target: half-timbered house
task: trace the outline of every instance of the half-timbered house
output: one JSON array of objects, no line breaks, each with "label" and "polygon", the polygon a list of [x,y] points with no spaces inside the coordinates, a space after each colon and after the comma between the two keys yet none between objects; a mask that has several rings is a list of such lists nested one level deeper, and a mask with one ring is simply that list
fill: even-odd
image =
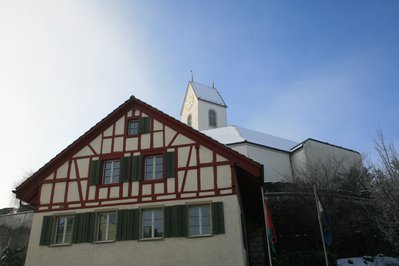
[{"label": "half-timbered house", "polygon": [[249,242],[254,235],[248,232],[264,228],[263,219],[261,186],[263,171],[261,165],[132,96],[124,103],[79,138],[17,187],[16,194],[18,198],[33,205],[35,210],[25,265],[241,265],[253,264],[260,257],[250,250]]}]

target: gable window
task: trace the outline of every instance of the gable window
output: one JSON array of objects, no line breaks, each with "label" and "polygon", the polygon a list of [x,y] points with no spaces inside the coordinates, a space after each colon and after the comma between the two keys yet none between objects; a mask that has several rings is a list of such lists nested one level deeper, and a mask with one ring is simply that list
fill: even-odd
[{"label": "gable window", "polygon": [[144,180],[149,180],[162,179],[163,177],[163,162],[164,156],[162,155],[156,155],[154,156],[146,156],[145,159],[145,167]]},{"label": "gable window", "polygon": [[128,123],[128,135],[135,135],[139,134],[139,120],[135,119],[137,120],[130,120]]},{"label": "gable window", "polygon": [[73,221],[73,217],[72,215],[70,216],[61,216],[56,218],[55,231],[53,243],[56,244],[67,244],[71,243],[72,235]]},{"label": "gable window", "polygon": [[188,126],[192,126],[192,116],[190,113],[187,118],[187,124]]},{"label": "gable window", "polygon": [[211,211],[210,206],[211,205],[208,204],[204,205],[199,205],[189,206],[189,235],[191,236],[210,235],[211,233]]},{"label": "gable window", "polygon": [[108,161],[104,161],[103,181],[103,184],[119,183],[120,171],[120,160],[106,160]]},{"label": "gable window", "polygon": [[209,112],[209,126],[214,127],[218,126],[217,125],[217,118],[216,111],[212,109],[210,109]]},{"label": "gable window", "polygon": [[161,238],[163,237],[164,228],[163,227],[163,209],[146,209],[142,211],[142,239]]},{"label": "gable window", "polygon": [[96,236],[95,240],[98,241],[114,241],[115,239],[116,227],[117,217],[116,212],[108,212],[106,213],[98,213],[97,217]]}]

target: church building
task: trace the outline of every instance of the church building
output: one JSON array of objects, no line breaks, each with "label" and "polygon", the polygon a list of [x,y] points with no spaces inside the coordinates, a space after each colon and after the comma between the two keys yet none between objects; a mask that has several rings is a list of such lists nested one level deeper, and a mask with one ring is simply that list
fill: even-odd
[{"label": "church building", "polygon": [[333,167],[337,167],[342,171],[349,170],[350,167],[359,167],[362,163],[361,155],[357,152],[353,150],[310,138],[300,142],[290,140],[234,125],[227,125],[227,107],[223,99],[218,91],[214,86],[210,87],[190,80],[187,88],[181,111],[181,121],[223,144],[252,159],[260,163],[264,166],[264,182],[284,182],[291,181],[296,173],[303,171],[308,167],[315,167],[321,164],[329,164]]}]

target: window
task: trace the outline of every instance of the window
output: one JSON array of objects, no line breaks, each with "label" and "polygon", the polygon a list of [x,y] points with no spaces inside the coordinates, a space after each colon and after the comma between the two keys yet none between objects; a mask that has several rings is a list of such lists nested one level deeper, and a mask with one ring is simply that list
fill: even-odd
[{"label": "window", "polygon": [[130,120],[128,123],[128,135],[135,135],[139,134],[139,120]]},{"label": "window", "polygon": [[115,240],[116,227],[117,217],[116,212],[110,212],[106,213],[100,213],[97,215],[96,240],[97,241],[111,241]]},{"label": "window", "polygon": [[218,126],[217,125],[217,116],[215,110],[211,109],[209,111],[209,126],[214,127]]},{"label": "window", "polygon": [[67,244],[71,243],[72,236],[73,216],[62,216],[56,218],[55,231],[53,244]]},{"label": "window", "polygon": [[190,206],[189,209],[189,236],[210,235],[211,233],[211,214],[210,205],[206,204],[208,205],[200,205]]},{"label": "window", "polygon": [[145,167],[144,180],[148,180],[161,179],[163,178],[163,160],[164,156],[162,155],[157,155],[155,156],[149,156],[145,157]]},{"label": "window", "polygon": [[104,161],[103,181],[103,184],[119,183],[120,171],[120,161],[118,160],[107,160],[109,161]]},{"label": "window", "polygon": [[148,209],[142,211],[142,239],[158,238],[162,238],[164,230],[163,225],[163,209]]},{"label": "window", "polygon": [[192,126],[192,116],[190,113],[187,118],[187,124],[188,126]]}]

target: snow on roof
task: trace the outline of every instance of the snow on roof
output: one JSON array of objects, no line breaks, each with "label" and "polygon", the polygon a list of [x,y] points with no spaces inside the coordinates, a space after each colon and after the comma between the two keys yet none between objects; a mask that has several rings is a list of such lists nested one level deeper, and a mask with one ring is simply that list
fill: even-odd
[{"label": "snow on roof", "polygon": [[214,103],[218,104],[219,105],[226,106],[225,102],[224,101],[219,93],[216,88],[212,88],[202,84],[191,81],[192,89],[193,87],[194,92],[198,99],[200,99]]},{"label": "snow on roof", "polygon": [[264,133],[240,127],[234,126],[229,126],[207,130],[201,131],[203,133],[207,135],[225,145],[236,143],[244,142],[248,142],[272,148],[289,152],[292,148],[298,144],[298,142],[293,141],[285,139]]}]

